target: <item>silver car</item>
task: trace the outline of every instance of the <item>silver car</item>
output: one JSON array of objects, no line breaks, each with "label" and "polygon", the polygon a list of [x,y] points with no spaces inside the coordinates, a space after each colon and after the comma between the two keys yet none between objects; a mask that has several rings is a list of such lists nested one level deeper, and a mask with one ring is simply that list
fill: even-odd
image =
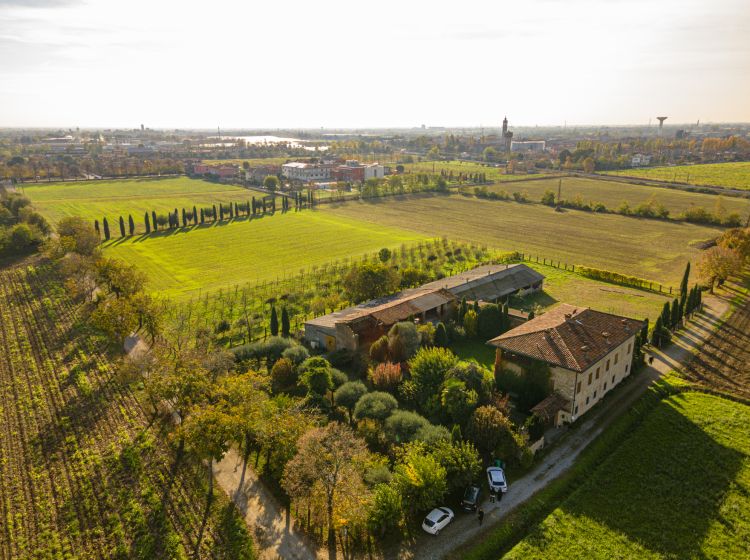
[{"label": "silver car", "polygon": [[453,520],[454,514],[451,509],[444,507],[440,507],[432,510],[425,518],[422,525],[423,530],[431,534],[436,535]]},{"label": "silver car", "polygon": [[508,487],[506,478],[503,469],[498,467],[490,467],[486,470],[487,474],[490,490],[499,493],[503,493],[507,492]]}]

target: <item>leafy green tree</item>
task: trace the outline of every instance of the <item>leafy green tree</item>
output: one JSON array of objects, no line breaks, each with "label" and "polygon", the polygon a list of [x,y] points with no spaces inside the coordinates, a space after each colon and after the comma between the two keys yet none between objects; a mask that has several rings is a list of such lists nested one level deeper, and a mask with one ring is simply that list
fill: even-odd
[{"label": "leafy green tree", "polygon": [[401,495],[396,487],[392,485],[382,483],[375,486],[373,494],[373,501],[368,514],[368,527],[371,532],[379,534],[381,538],[391,531],[399,526],[402,521],[404,513]]},{"label": "leafy green tree", "polygon": [[83,218],[77,217],[67,217],[60,220],[57,225],[58,240],[64,252],[73,252],[85,256],[92,256],[97,252],[100,240],[98,235]]},{"label": "leafy green tree", "polygon": [[311,367],[305,369],[300,373],[299,378],[300,383],[307,389],[308,394],[316,394],[322,396],[326,395],[328,391],[332,390],[333,386],[333,381],[332,372],[330,367]]},{"label": "leafy green tree", "polygon": [[465,422],[476,407],[478,402],[478,397],[476,391],[467,388],[465,383],[455,378],[448,378],[445,382],[442,389],[440,400],[443,410],[448,416],[454,424],[461,424]]},{"label": "leafy green tree", "polygon": [[389,248],[383,248],[378,252],[378,256],[379,260],[383,263],[386,263],[391,259],[392,253]]},{"label": "leafy green tree", "polygon": [[337,422],[332,422],[322,428],[312,428],[300,439],[296,456],[287,464],[282,481],[282,486],[293,499],[300,491],[306,496],[309,488],[319,487],[324,500],[328,529],[328,539],[329,547],[335,546],[335,528],[336,505],[348,501],[341,499],[348,494],[352,500],[363,497],[358,493],[363,492],[362,476],[365,464],[369,456],[364,441],[356,436],[350,428]]},{"label": "leafy green tree", "polygon": [[449,441],[440,441],[430,447],[429,451],[438,462],[445,468],[448,487],[448,492],[453,493],[463,490],[470,484],[478,482],[482,469],[482,461],[476,448],[471,442],[461,441],[460,437]]},{"label": "leafy green tree", "polygon": [[477,317],[477,334],[480,339],[488,340],[501,334],[503,326],[503,314],[500,306],[495,304],[489,304],[482,307]]},{"label": "leafy green tree", "polygon": [[551,376],[550,368],[546,363],[532,359],[524,368],[518,392],[518,405],[524,410],[529,410],[550,394],[552,389]]},{"label": "leafy green tree", "polygon": [[458,362],[458,358],[450,350],[442,348],[421,348],[409,362],[410,380],[414,387],[416,403],[420,409],[430,415],[437,413],[439,409],[440,400],[440,389],[444,382],[447,374]]},{"label": "leafy green tree", "polygon": [[398,407],[398,402],[394,396],[386,392],[374,391],[363,395],[358,399],[354,408],[353,415],[357,420],[367,419],[371,419],[381,423],[385,421]]},{"label": "leafy green tree", "polygon": [[441,502],[447,491],[447,471],[431,454],[425,454],[422,445],[417,445],[406,446],[394,470],[393,485],[401,496],[404,509],[408,509],[412,515],[431,509]]},{"label": "leafy green tree", "polygon": [[541,203],[548,206],[554,207],[556,204],[556,196],[554,191],[550,190],[546,190],[541,198]]},{"label": "leafy green tree", "polygon": [[271,192],[275,192],[278,188],[279,184],[279,181],[277,177],[270,175],[264,178],[263,184],[264,188]]},{"label": "leafy green tree", "polygon": [[369,263],[369,262],[352,268],[344,278],[344,290],[348,299],[356,303],[388,295],[398,290],[400,280],[398,273],[392,268],[381,263]]},{"label": "leafy green tree", "polygon": [[347,409],[350,423],[353,423],[353,411],[356,404],[368,391],[366,386],[361,381],[351,381],[343,384],[334,392],[334,399],[336,404]]},{"label": "leafy green tree", "polygon": [[514,440],[513,426],[511,420],[499,410],[492,406],[487,405],[478,407],[473,413],[467,427],[466,435],[477,447],[480,452],[487,458],[491,457],[502,443]]},{"label": "leafy green tree", "polygon": [[389,344],[388,335],[384,335],[370,345],[369,355],[372,361],[381,363],[388,361]]},{"label": "leafy green tree", "polygon": [[469,309],[464,315],[463,320],[463,325],[467,338],[476,338],[477,334],[477,313],[473,309]]},{"label": "leafy green tree", "polygon": [[275,362],[271,370],[271,385],[272,391],[276,394],[292,389],[298,383],[298,376],[291,361],[285,358],[281,358]]},{"label": "leafy green tree", "polygon": [[413,356],[419,349],[421,342],[421,337],[415,324],[407,321],[397,323],[392,326],[388,334],[388,353],[390,358],[396,362],[402,362],[407,360]]},{"label": "leafy green tree", "polygon": [[385,433],[389,440],[394,443],[403,443],[415,440],[421,428],[422,429],[431,425],[428,420],[422,416],[414,412],[403,410],[396,410],[385,420]]}]

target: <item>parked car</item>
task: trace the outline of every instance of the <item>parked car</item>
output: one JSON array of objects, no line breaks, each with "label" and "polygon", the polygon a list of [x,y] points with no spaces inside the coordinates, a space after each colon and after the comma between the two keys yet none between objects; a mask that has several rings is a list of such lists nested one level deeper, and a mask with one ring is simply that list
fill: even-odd
[{"label": "parked car", "polygon": [[508,487],[504,471],[501,467],[489,467],[486,472],[487,472],[488,481],[491,491],[494,491],[498,493],[503,493],[507,492]]},{"label": "parked car", "polygon": [[453,520],[454,516],[453,511],[445,507],[440,507],[432,510],[425,518],[422,525],[423,530],[431,534],[436,535]]},{"label": "parked car", "polygon": [[471,485],[466,488],[463,498],[461,502],[461,507],[467,511],[476,511],[479,502],[480,494],[480,487],[477,485]]}]

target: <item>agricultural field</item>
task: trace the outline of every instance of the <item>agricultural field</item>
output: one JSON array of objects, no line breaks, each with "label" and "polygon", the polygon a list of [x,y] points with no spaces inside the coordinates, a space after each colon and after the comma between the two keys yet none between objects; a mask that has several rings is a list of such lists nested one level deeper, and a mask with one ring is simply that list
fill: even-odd
[{"label": "agricultural field", "polygon": [[[193,557],[207,499],[202,467],[185,459],[177,470],[173,451],[166,445],[159,420],[154,423],[128,384],[120,381],[115,367],[85,330],[85,306],[71,300],[51,269],[41,265],[24,268],[7,268],[0,271],[0,511],[0,558],[92,559],[97,558],[144,559]],[[201,546],[196,558],[253,558],[251,543],[241,520],[224,497],[216,493]]]},{"label": "agricultural field", "polygon": [[213,204],[234,202],[245,203],[254,196],[259,199],[264,196],[262,192],[185,177],[172,177],[160,179],[141,179],[54,183],[23,186],[23,194],[30,198],[35,208],[53,224],[66,216],[79,216],[91,220],[107,218],[114,233],[117,229],[116,223],[122,215],[127,222],[129,213],[133,216],[137,233],[145,233],[144,213],[154,211],[161,215],[177,209],[207,206]]},{"label": "agricultural field", "polygon": [[663,559],[670,558],[703,558],[734,559],[750,557],[750,494],[746,491],[750,484],[750,407],[717,397],[695,392],[688,392],[673,396],[659,403],[633,432],[594,472],[581,487],[576,490],[504,557],[505,559],[620,558]]},{"label": "agricultural field", "polygon": [[240,218],[235,220],[164,231],[149,235],[116,239],[105,244],[105,256],[119,257],[141,269],[148,277],[150,290],[175,300],[183,300],[204,291],[211,291],[240,284],[272,280],[297,274],[308,267],[376,250],[384,247],[395,248],[404,243],[425,239],[426,235],[402,229],[396,224],[391,226],[368,223],[313,210],[302,210],[263,216],[249,220]]},{"label": "agricultural field", "polygon": [[[540,177],[540,174],[505,174],[505,166],[496,167],[493,163],[485,165],[478,163],[458,161],[424,161],[426,162],[408,163],[404,163],[405,172],[439,174],[443,171],[457,175],[461,173],[467,174],[480,173],[484,173],[488,180],[501,182]],[[393,169],[398,164],[390,164]]]},{"label": "agricultural field", "polygon": [[650,219],[642,219],[611,214],[595,214],[573,210],[560,211],[538,204],[522,204],[514,202],[482,200],[458,195],[423,194],[419,195],[327,205],[316,211],[326,215],[406,229],[431,237],[446,236],[451,239],[468,241],[507,251],[516,251],[567,262],[622,272],[674,286],[678,286],[687,260],[695,261],[700,252],[694,245],[713,239],[722,233],[720,228]]},{"label": "agricultural field", "polygon": [[[281,165],[290,161],[294,161],[300,159],[304,159],[304,157],[283,156],[285,157],[252,158],[218,159],[205,159],[201,162],[208,165],[232,165],[242,166],[245,161],[251,166],[276,165]],[[311,153],[308,157],[315,157],[317,154]]]},{"label": "agricultural field", "polygon": [[660,314],[665,302],[672,302],[672,297],[656,293],[603,282],[584,277],[555,267],[527,261],[526,265],[537,270],[545,276],[543,292],[511,300],[512,307],[529,311],[535,309],[543,311],[563,302],[593,308],[597,310],[638,319],[648,318],[652,323]]},{"label": "agricultural field", "polygon": [[[626,183],[577,177],[565,177],[535,181],[527,181],[519,184],[507,185],[500,184],[487,187],[490,192],[515,191],[526,193],[531,201],[538,202],[546,191],[553,191],[556,197],[561,179],[561,196],[563,200],[575,201],[579,196],[584,202],[603,203],[608,209],[615,210],[626,200],[632,208],[652,200],[665,206],[670,212],[670,216],[675,218],[690,207],[701,207],[713,213],[718,203],[723,206],[727,214],[736,212],[745,218],[750,214],[750,199],[714,195]],[[466,189],[471,192],[472,186]]]},{"label": "agricultural field", "polygon": [[692,185],[719,186],[745,190],[750,190],[750,162],[730,162],[728,163],[706,164],[630,169],[610,172],[606,174],[645,178],[671,182],[688,183]]}]

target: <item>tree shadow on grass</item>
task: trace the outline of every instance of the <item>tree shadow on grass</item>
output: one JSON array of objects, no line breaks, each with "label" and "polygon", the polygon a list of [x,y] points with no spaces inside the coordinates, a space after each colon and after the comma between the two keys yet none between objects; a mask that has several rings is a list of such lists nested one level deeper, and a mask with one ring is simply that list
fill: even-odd
[{"label": "tree shadow on grass", "polygon": [[726,494],[735,484],[735,480],[743,465],[744,455],[740,451],[722,445],[681,411],[686,396],[678,395],[653,411],[634,435],[604,463],[581,489],[561,506],[565,512],[576,517],[589,518],[655,552],[676,558],[702,558],[705,554],[701,547],[710,527],[716,522],[725,523],[719,511]]}]

